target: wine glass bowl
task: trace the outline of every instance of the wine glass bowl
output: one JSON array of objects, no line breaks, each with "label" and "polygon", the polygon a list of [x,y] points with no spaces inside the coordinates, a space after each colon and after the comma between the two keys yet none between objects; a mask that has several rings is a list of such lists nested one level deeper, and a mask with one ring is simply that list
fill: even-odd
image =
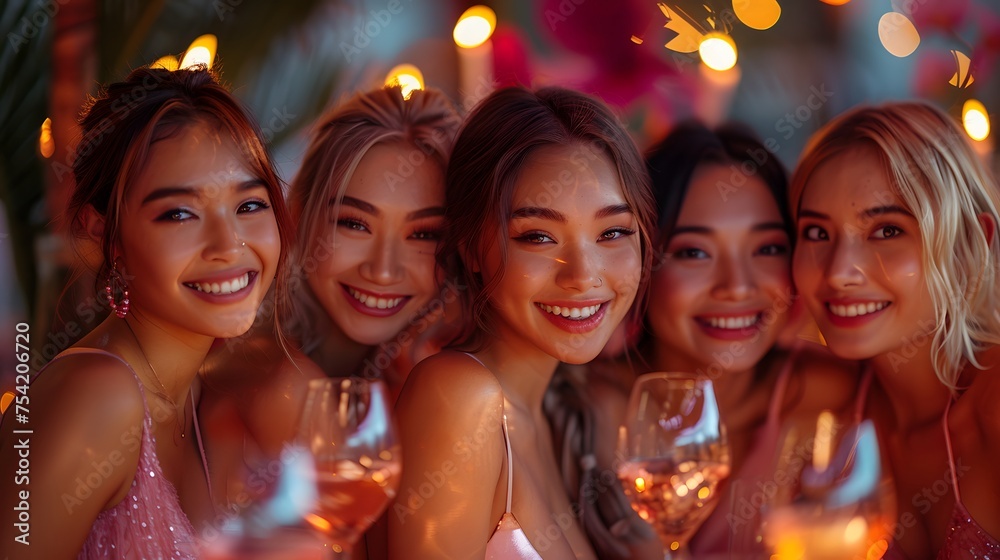
[{"label": "wine glass bowl", "polygon": [[627,408],[625,421],[619,432],[619,464],[616,471],[623,488],[635,511],[654,528],[667,551],[667,558],[680,554],[690,538],[713,511],[719,500],[718,484],[728,476],[730,471],[729,449],[711,382],[707,378],[685,373],[650,373],[639,377],[634,384]]},{"label": "wine glass bowl", "polygon": [[891,529],[895,516],[895,491],[884,466],[878,437],[873,423],[869,419],[858,423],[839,424],[831,413],[825,412],[807,422],[794,422],[789,426],[779,451],[775,480],[778,484],[772,496],[762,509],[764,541],[778,558],[802,557],[811,559],[880,558],[888,547]]},{"label": "wine glass bowl", "polygon": [[305,517],[310,526],[328,539],[334,552],[345,552],[351,549],[364,531],[371,526],[388,506],[398,490],[401,468],[401,451],[388,400],[388,391],[383,382],[351,377],[314,380],[310,382],[299,430],[299,441],[311,454],[315,463],[314,481],[318,496],[315,506]]}]

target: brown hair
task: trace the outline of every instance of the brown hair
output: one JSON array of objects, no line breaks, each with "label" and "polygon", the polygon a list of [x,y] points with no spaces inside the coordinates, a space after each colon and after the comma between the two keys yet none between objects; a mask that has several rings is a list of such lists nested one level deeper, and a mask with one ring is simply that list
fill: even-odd
[{"label": "brown hair", "polygon": [[125,193],[145,166],[151,147],[155,142],[177,134],[191,124],[202,123],[228,133],[241,153],[250,172],[265,183],[280,235],[281,253],[275,290],[280,294],[285,287],[286,265],[291,241],[292,225],[282,193],[282,185],[270,158],[261,131],[249,112],[219,81],[216,75],[202,66],[190,69],[172,71],[156,68],[142,68],[132,71],[124,81],[111,84],[89,101],[81,116],[82,138],[76,149],[73,171],[76,183],[66,216],[71,233],[78,237],[84,236],[82,214],[87,207],[91,207],[106,220],[101,245],[103,260],[97,272],[98,284],[106,276],[115,256],[115,249],[119,236],[119,220],[124,205]]},{"label": "brown hair", "polygon": [[[510,87],[493,92],[472,111],[458,137],[446,175],[446,220],[449,225],[438,251],[438,259],[444,269],[456,271],[461,284],[465,286],[463,303],[465,314],[471,321],[453,343],[459,345],[482,343],[481,333],[489,333],[490,297],[500,280],[499,276],[485,281],[477,271],[475,259],[492,243],[505,238],[517,179],[522,166],[532,154],[541,148],[555,146],[579,146],[582,152],[597,153],[607,157],[614,166],[623,187],[623,194],[638,223],[642,256],[642,273],[639,279],[636,301],[630,313],[632,321],[642,314],[652,258],[651,235],[655,210],[645,166],[636,146],[624,127],[602,102],[581,93],[558,87],[530,91],[521,87]],[[508,258],[504,244],[499,244],[503,270]]]}]

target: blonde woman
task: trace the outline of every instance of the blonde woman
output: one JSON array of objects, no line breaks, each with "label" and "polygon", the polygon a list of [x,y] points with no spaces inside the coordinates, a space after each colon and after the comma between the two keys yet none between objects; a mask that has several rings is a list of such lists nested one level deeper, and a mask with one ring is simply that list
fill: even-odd
[{"label": "blonde woman", "polygon": [[798,241],[793,260],[793,276],[832,351],[845,358],[867,361],[874,378],[866,407],[881,429],[896,486],[898,517],[887,558],[980,558],[1000,554],[1000,482],[994,470],[1000,459],[1000,418],[995,411],[1000,395],[1000,277],[1000,251],[996,234],[1000,204],[996,182],[950,117],[923,103],[894,103],[852,111],[830,123],[811,140],[792,179],[791,208],[797,223]]}]

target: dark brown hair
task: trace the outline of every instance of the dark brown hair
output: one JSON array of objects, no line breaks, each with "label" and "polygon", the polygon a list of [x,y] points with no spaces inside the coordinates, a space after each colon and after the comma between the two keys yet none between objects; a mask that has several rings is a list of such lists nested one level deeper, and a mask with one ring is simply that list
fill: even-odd
[{"label": "dark brown hair", "polygon": [[[493,243],[505,238],[517,179],[523,164],[540,148],[555,146],[579,146],[582,152],[605,155],[614,166],[623,187],[623,195],[637,220],[643,264],[635,303],[629,315],[642,315],[652,255],[651,240],[654,206],[645,167],[635,144],[621,123],[602,102],[578,92],[558,87],[547,87],[534,92],[518,86],[494,91],[473,110],[456,140],[446,175],[446,219],[448,228],[438,252],[438,259],[443,269],[456,271],[460,284],[465,286],[463,304],[470,322],[453,343],[457,345],[481,343],[480,333],[489,332],[490,297],[501,277],[484,279],[477,273],[479,256]],[[499,244],[502,266],[507,263],[505,244]]]},{"label": "dark brown hair", "polygon": [[82,138],[76,149],[73,171],[76,183],[66,216],[70,231],[77,237],[84,236],[82,214],[87,207],[91,207],[106,220],[101,245],[103,260],[97,272],[98,284],[106,276],[115,256],[115,249],[119,236],[119,222],[126,191],[145,167],[152,143],[180,133],[186,126],[201,123],[228,134],[242,155],[250,173],[265,183],[280,235],[281,252],[275,289],[280,293],[284,289],[287,257],[293,236],[291,221],[284,201],[281,181],[275,171],[261,132],[248,110],[221,85],[216,75],[202,66],[190,69],[172,71],[156,68],[142,68],[132,71],[124,81],[111,84],[88,102],[81,115]]}]

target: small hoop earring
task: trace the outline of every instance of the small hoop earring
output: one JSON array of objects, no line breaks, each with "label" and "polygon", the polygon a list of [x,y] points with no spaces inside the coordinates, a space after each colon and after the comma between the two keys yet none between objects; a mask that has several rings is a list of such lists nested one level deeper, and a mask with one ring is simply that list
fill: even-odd
[{"label": "small hoop earring", "polygon": [[241,246],[244,247],[246,246],[246,242],[244,241],[245,242],[241,242]]},{"label": "small hoop earring", "polygon": [[[110,308],[118,318],[123,318],[127,315],[130,306],[129,293],[127,283],[124,277],[119,271],[117,265],[119,259],[115,259],[112,264],[105,287],[105,296],[108,302]],[[118,296],[122,297],[120,301],[116,299]]]}]

